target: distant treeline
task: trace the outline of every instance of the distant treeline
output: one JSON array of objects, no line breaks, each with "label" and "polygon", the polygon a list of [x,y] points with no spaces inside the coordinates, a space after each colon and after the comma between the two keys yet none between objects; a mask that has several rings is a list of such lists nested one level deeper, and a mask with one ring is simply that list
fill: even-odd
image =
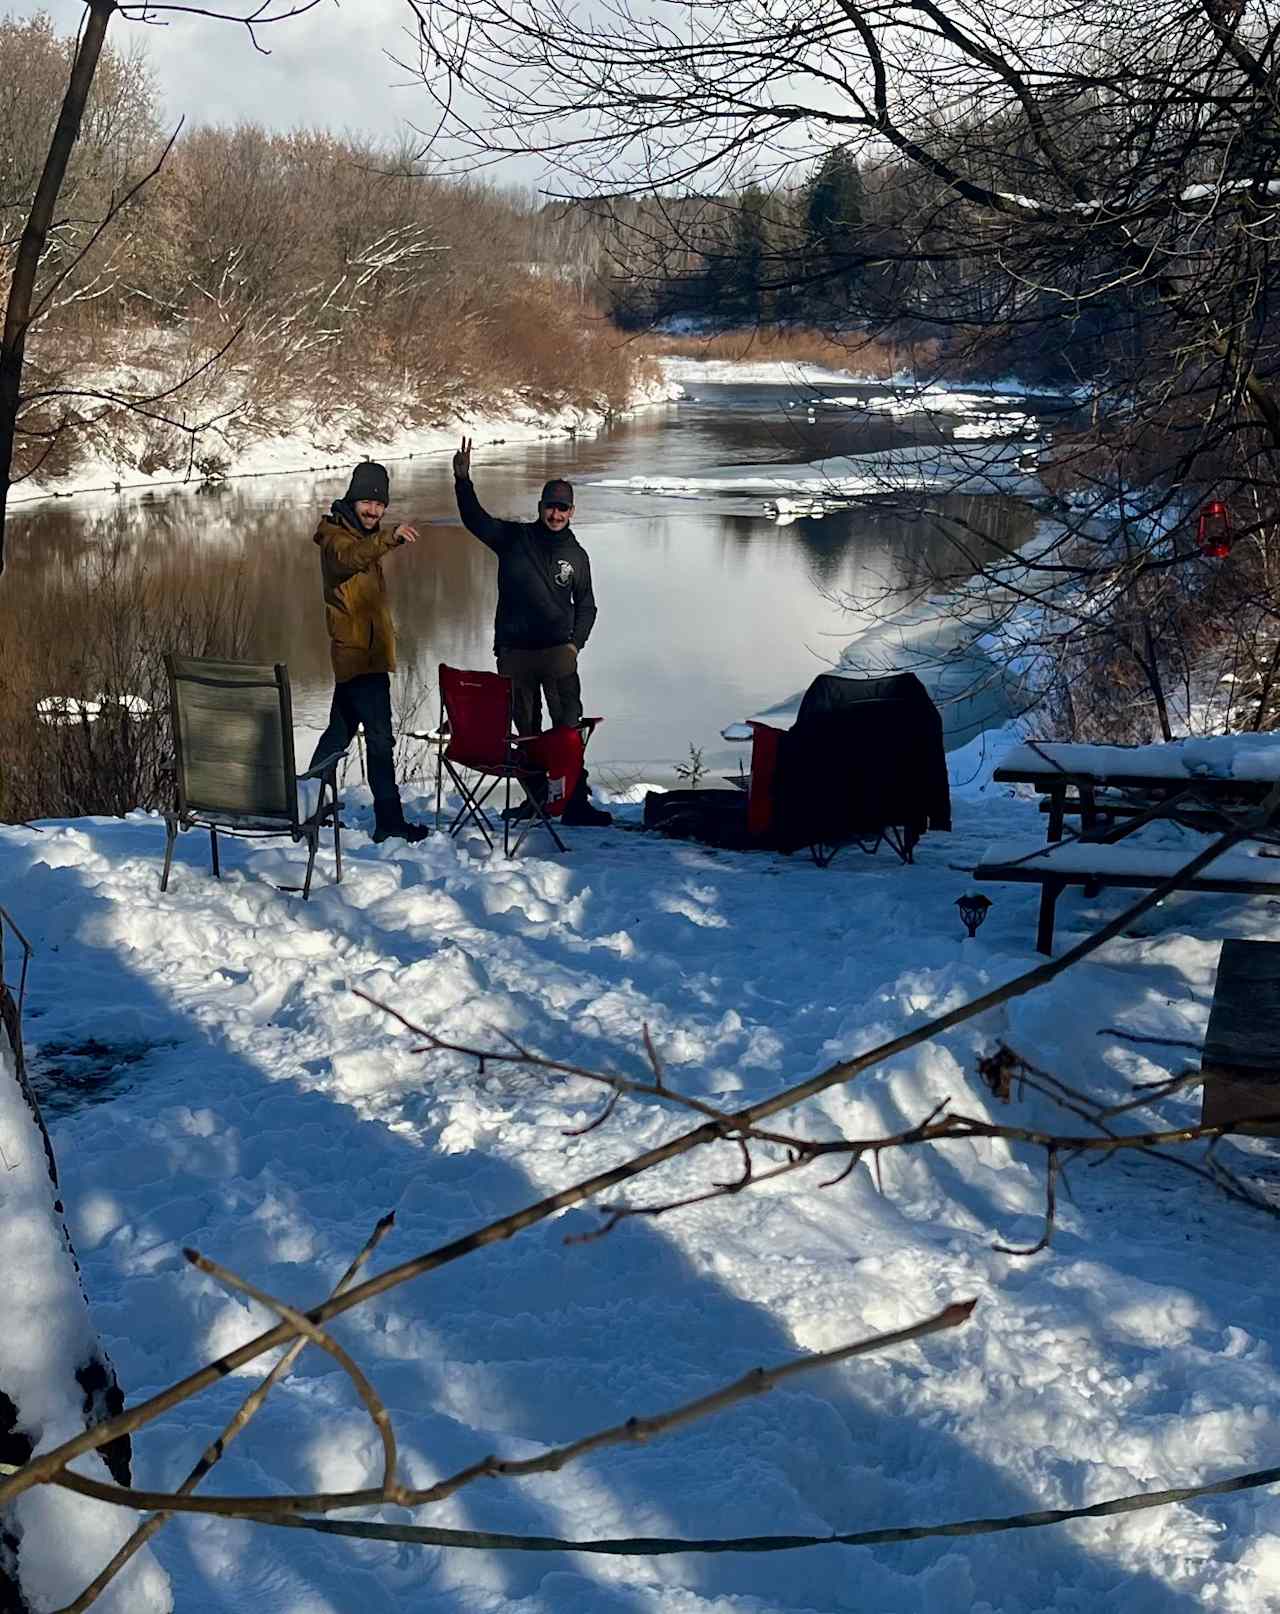
[{"label": "distant treeline", "polygon": [[[1011,284],[1004,242],[975,240],[971,224],[961,230],[953,198],[915,167],[887,158],[868,166],[838,146],[827,151],[800,183],[770,188],[754,183],[733,192],[703,197],[623,197],[563,204],[556,216],[575,227],[605,306],[624,329],[688,319],[706,330],[786,325],[823,330],[851,343],[867,342],[883,351],[925,348],[948,357],[954,374],[1016,373],[1032,379],[1071,381],[1135,341],[1138,321],[1123,286],[1077,305],[1070,321],[1062,320],[1061,269],[1027,261],[1023,280]],[[1038,275],[1052,276],[1053,289],[1037,290]]]},{"label": "distant treeline", "polygon": [[[188,110],[188,124],[169,146],[146,56],[107,49],[60,203],[60,217],[40,278],[50,291],[30,340],[18,469],[55,472],[83,446],[86,429],[100,435],[124,423],[107,405],[119,395],[140,398],[186,380],[180,392],[165,397],[134,450],[154,467],[182,458],[191,445],[164,420],[203,411],[270,431],[307,399],[314,419],[343,436],[343,426],[411,409],[421,419],[513,396],[539,406],[620,407],[636,370],[634,350],[593,300],[593,287],[554,251],[560,227],[533,197],[432,177],[411,153],[314,130],[277,134],[255,126],[200,128],[198,100]],[[45,15],[31,20],[0,19],[0,290],[5,283],[65,89],[70,45]],[[101,398],[68,398],[68,387],[99,389]]]}]

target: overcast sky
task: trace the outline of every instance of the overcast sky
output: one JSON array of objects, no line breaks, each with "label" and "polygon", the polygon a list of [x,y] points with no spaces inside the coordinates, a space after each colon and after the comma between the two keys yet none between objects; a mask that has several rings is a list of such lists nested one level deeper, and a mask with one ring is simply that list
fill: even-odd
[{"label": "overcast sky", "polygon": [[[403,0],[325,0],[306,15],[259,30],[259,39],[271,54],[256,53],[244,27],[176,14],[166,26],[144,25],[116,17],[107,36],[118,47],[142,39],[159,81],[169,124],[185,115],[188,124],[248,121],[283,130],[306,125],[392,138],[409,120],[430,128],[431,108],[425,92],[387,58],[388,49],[410,62],[415,58],[414,40],[404,31],[412,15]],[[82,0],[0,0],[0,11],[23,16],[48,11],[60,32],[74,32],[83,14]],[[490,178],[509,183],[533,183],[541,167],[533,161],[486,171]],[[218,0],[219,8],[246,16],[260,0]]]}]

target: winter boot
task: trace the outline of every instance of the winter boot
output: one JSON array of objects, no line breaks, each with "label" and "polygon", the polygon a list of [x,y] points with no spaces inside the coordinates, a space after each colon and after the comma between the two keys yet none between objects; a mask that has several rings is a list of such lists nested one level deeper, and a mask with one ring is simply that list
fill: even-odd
[{"label": "winter boot", "polygon": [[573,793],[565,806],[561,821],[568,826],[606,827],[613,822],[612,814],[592,804],[589,797],[587,773],[585,769],[580,775]]},{"label": "winter boot", "polygon": [[396,838],[402,839],[410,844],[416,844],[426,839],[431,833],[431,827],[402,819],[398,824],[382,825],[375,827],[371,839],[379,845],[389,839]]},{"label": "winter boot", "polygon": [[525,779],[528,794],[519,801],[503,809],[501,816],[508,823],[521,823],[535,816],[534,800],[545,806],[547,796],[548,786],[545,774],[535,773]]},{"label": "winter boot", "polygon": [[375,802],[375,827],[371,837],[374,843],[381,844],[389,839],[399,838],[412,845],[425,840],[431,832],[427,826],[407,821],[400,805],[398,801],[382,806]]}]

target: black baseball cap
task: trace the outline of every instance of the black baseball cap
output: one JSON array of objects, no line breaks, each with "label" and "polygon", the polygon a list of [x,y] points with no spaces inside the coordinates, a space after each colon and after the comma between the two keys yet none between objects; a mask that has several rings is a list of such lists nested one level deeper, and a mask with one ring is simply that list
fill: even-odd
[{"label": "black baseball cap", "polygon": [[540,499],[540,504],[562,503],[572,507],[575,502],[572,484],[566,480],[560,479],[552,479],[545,484]]}]

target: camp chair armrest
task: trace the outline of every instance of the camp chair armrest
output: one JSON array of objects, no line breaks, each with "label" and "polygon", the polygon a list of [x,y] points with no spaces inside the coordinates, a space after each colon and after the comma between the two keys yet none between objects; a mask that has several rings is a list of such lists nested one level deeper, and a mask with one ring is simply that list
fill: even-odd
[{"label": "camp chair armrest", "polygon": [[327,757],[307,771],[296,776],[299,781],[321,778],[326,774],[336,772],[337,765],[345,755],[345,751],[339,751]]}]

